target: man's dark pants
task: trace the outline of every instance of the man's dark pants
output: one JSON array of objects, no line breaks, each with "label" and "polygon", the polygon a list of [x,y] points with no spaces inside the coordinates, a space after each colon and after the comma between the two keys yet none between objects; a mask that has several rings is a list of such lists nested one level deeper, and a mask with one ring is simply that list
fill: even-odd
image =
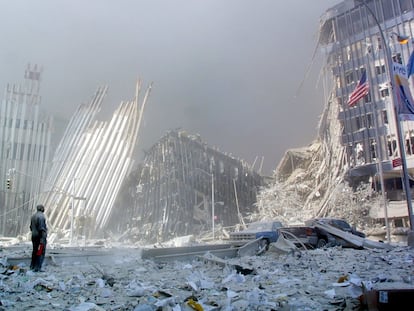
[{"label": "man's dark pants", "polygon": [[45,255],[46,246],[44,242],[44,245],[43,250],[41,254],[42,255],[37,255],[38,250],[41,242],[41,238],[32,238],[32,255],[30,269],[32,269],[37,272],[41,270]]}]

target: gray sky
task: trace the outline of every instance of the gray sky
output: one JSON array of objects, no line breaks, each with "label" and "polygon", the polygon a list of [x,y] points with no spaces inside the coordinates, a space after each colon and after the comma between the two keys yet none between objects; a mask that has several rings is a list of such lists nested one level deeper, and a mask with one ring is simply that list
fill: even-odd
[{"label": "gray sky", "polygon": [[316,137],[317,124],[324,105],[322,85],[317,83],[320,68],[315,63],[308,78],[300,89],[316,45],[320,15],[341,0],[120,0],[41,0],[0,0],[0,94],[7,83],[21,82],[27,63],[43,65],[43,75],[41,88],[42,104],[51,114],[69,118],[81,102],[89,101],[99,85],[109,85],[109,92],[104,102],[103,112],[112,113],[122,100],[133,99],[136,77],[142,78],[145,87],[153,81],[153,89],[145,111],[139,149],[147,149],[170,129],[181,128],[200,135],[206,143],[250,163],[257,157],[264,157],[263,173],[271,174],[287,149],[306,146]]}]

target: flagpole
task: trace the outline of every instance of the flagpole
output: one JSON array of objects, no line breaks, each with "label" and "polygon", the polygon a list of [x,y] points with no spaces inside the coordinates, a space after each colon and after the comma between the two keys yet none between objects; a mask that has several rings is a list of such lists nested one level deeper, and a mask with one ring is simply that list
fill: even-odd
[{"label": "flagpole", "polygon": [[[408,214],[410,225],[409,241],[408,242],[410,245],[410,238],[410,234],[413,235],[413,228],[414,222],[412,204],[411,194],[409,180],[404,142],[402,136],[402,128],[399,116],[396,105],[397,101],[396,90],[395,88],[396,84],[395,77],[393,71],[392,59],[390,49],[388,44],[385,38],[382,28],[375,15],[367,4],[362,0],[356,0],[363,5],[372,17],[377,26],[378,26],[381,37],[382,42],[384,43],[386,60],[386,65],[390,80],[392,92],[391,93],[392,105],[393,107],[396,125],[399,149],[402,162],[403,182],[403,187],[406,194],[406,198]],[[411,242],[414,243],[414,240]]]},{"label": "flagpole", "polygon": [[388,214],[388,210],[386,194],[385,189],[384,179],[383,166],[382,168],[383,154],[382,143],[379,136],[378,131],[379,124],[377,116],[377,108],[375,102],[374,103],[374,109],[373,113],[375,128],[375,134],[377,142],[376,144],[377,156],[377,164],[380,176],[380,182],[382,198],[384,206],[384,216],[386,229],[387,241],[389,245],[391,241],[391,239],[390,228]]}]

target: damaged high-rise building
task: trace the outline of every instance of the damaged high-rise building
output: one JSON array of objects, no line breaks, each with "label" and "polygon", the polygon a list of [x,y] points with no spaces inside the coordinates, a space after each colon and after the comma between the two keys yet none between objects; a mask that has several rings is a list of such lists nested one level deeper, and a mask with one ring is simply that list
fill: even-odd
[{"label": "damaged high-rise building", "polygon": [[[147,151],[141,167],[134,173],[124,187],[124,193],[120,195],[117,205],[118,216],[113,219],[122,219],[131,228],[136,228],[137,239],[156,242],[164,241],[173,237],[194,234],[200,234],[209,232],[214,236],[215,229],[243,223],[243,219],[255,210],[256,196],[259,190],[264,184],[264,179],[246,163],[209,146],[197,135],[193,135],[183,130],[174,130],[169,132]],[[127,210],[122,208],[126,206],[132,206]]]},{"label": "damaged high-rise building", "polygon": [[[410,0],[345,0],[328,9],[321,17],[318,45],[324,57],[324,62],[321,76],[325,92],[325,106],[320,120],[317,139],[308,147],[288,151],[276,169],[276,178],[282,185],[276,185],[278,189],[295,189],[294,193],[300,195],[300,215],[306,214],[310,217],[322,217],[330,215],[345,217],[349,210],[344,203],[336,204],[346,190],[345,183],[356,189],[362,183],[370,183],[382,199],[370,207],[369,215],[356,215],[361,219],[366,218],[375,223],[386,226],[388,218],[394,227],[409,227],[409,221],[406,194],[402,182],[401,149],[405,153],[409,175],[414,176],[414,118],[405,116],[400,122],[402,133],[403,148],[399,148],[397,124],[393,105],[401,106],[402,102],[402,89],[408,100],[413,89],[412,75],[408,78],[407,67],[414,48],[413,42],[414,26],[414,2]],[[399,84],[397,96],[393,96],[394,91],[390,84],[392,68],[400,68]],[[414,183],[411,176],[409,183],[412,195]],[[261,200],[268,206],[269,200]],[[302,187],[296,192],[299,183]]]},{"label": "damaged high-rise building", "polygon": [[0,235],[16,235],[28,230],[29,215],[35,210],[39,193],[40,193],[50,160],[51,149],[52,119],[41,107],[40,85],[42,69],[36,65],[28,65],[24,75],[25,81],[21,84],[6,85],[4,96],[0,104],[0,174],[2,182],[0,186]]},{"label": "damaged high-rise building", "polygon": [[[413,50],[414,16],[414,3],[410,0],[346,0],[328,10],[322,18],[319,43],[326,57],[325,78],[333,82],[331,86],[332,102],[338,109],[337,117],[340,123],[340,137],[344,152],[344,160],[347,179],[352,183],[371,180],[378,189],[385,191],[389,205],[389,216],[398,220],[400,226],[407,218],[407,209],[405,208],[406,194],[402,181],[402,169],[401,162],[404,155],[407,160],[407,170],[412,177],[414,170],[414,121],[413,112],[396,113],[394,107],[399,110],[405,101],[413,101],[411,95],[412,83],[409,79],[407,68]],[[381,208],[373,218],[384,218],[384,213]],[[412,191],[414,183],[411,179],[408,186]],[[396,83],[394,89],[392,86],[394,79]],[[402,142],[402,149],[399,143],[399,137]],[[400,127],[401,134],[397,131]]]},{"label": "damaged high-rise building", "polygon": [[[49,119],[39,113],[40,98],[39,93],[40,69],[28,67],[25,86],[6,87],[6,94],[1,107],[1,172],[4,182],[1,188],[1,235],[25,234],[28,230],[28,221],[37,203],[45,204],[51,240],[58,236],[69,236],[71,240],[81,237],[101,236],[108,230],[122,233],[128,228],[135,228],[141,232],[140,238],[147,241],[163,241],[171,237],[206,232],[214,232],[216,228],[231,226],[242,223],[244,218],[254,211],[257,192],[264,183],[263,178],[242,161],[208,146],[198,136],[189,134],[182,130],[169,132],[146,153],[144,160],[137,171],[130,172],[136,161],[134,151],[137,145],[142,116],[151,88],[142,93],[142,82],[138,81],[134,99],[121,103],[108,122],[96,120],[107,92],[107,86],[98,88],[89,102],[80,105],[71,118],[58,145],[49,156],[52,128]],[[125,189],[130,192],[130,201],[125,204]]]}]

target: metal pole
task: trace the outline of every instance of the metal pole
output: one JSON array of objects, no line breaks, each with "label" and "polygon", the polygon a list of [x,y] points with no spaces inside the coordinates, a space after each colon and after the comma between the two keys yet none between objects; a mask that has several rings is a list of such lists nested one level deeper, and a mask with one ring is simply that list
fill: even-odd
[{"label": "metal pole", "polygon": [[73,242],[73,238],[74,216],[74,212],[75,204],[74,206],[75,182],[75,177],[72,182],[73,182],[73,193],[71,199],[72,208],[71,215],[70,235],[70,244],[74,243]]},{"label": "metal pole", "polygon": [[385,38],[382,28],[375,15],[367,4],[362,0],[356,0],[360,3],[365,7],[374,20],[379,29],[381,39],[385,46],[386,63],[391,85],[392,91],[391,96],[397,130],[398,142],[399,149],[402,162],[403,182],[405,192],[406,196],[408,215],[410,222],[410,229],[412,232],[414,223],[412,205],[411,195],[407,165],[405,150],[405,147],[402,135],[402,129],[401,124],[396,105],[397,103],[397,98],[395,86],[396,86],[391,54],[389,46]]},{"label": "metal pole", "polygon": [[377,116],[377,111],[376,104],[374,104],[374,109],[373,114],[375,126],[376,130],[375,129],[376,140],[377,142],[376,147],[378,155],[377,156],[377,163],[380,176],[380,181],[381,191],[384,207],[384,215],[386,228],[387,242],[390,243],[391,241],[390,225],[389,224],[388,211],[386,194],[385,189],[384,179],[383,166],[382,168],[383,154],[382,143],[378,134],[378,128],[379,126]]},{"label": "metal pole", "polygon": [[240,212],[238,200],[237,190],[236,185],[236,180],[237,179],[233,178],[233,183],[235,198],[236,205],[238,218],[242,225],[244,229],[246,229],[246,225],[244,221],[243,216]]},{"label": "metal pole", "polygon": [[215,239],[215,211],[214,186],[214,175],[212,171],[211,173],[211,190],[212,210],[212,237],[214,241]]}]

